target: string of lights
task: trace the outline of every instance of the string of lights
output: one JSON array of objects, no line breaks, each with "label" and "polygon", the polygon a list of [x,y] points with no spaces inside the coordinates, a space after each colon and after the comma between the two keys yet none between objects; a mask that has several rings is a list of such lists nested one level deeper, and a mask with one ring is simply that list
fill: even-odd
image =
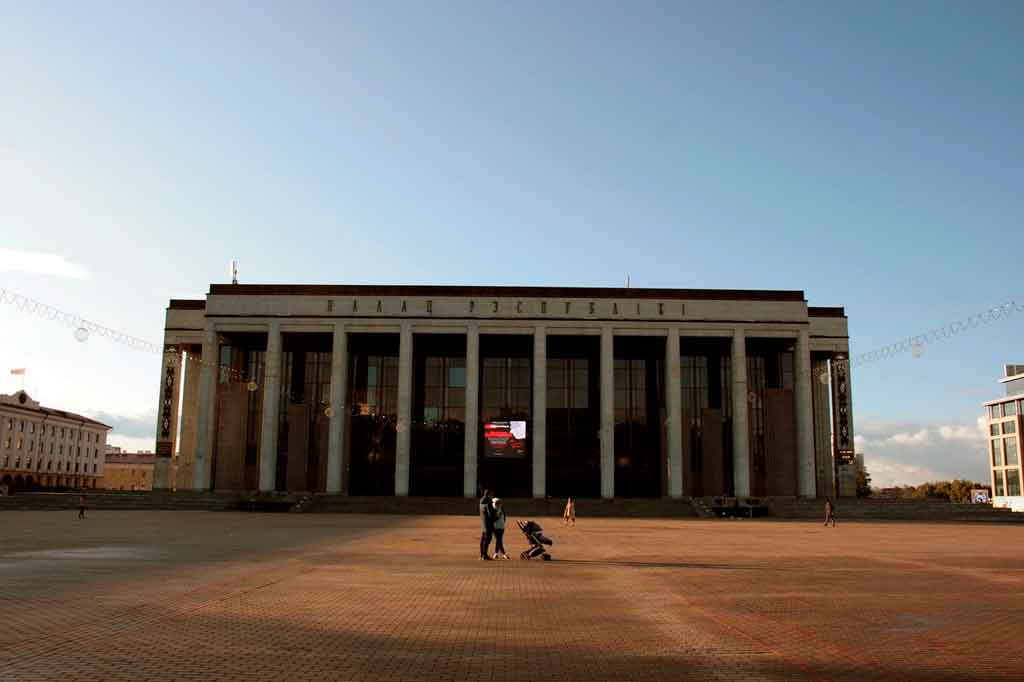
[{"label": "string of lights", "polygon": [[[173,348],[166,349],[162,346],[106,326],[91,321],[79,315],[73,314],[5,288],[0,288],[0,303],[8,304],[27,314],[60,324],[74,330],[74,338],[80,342],[84,342],[94,335],[114,343],[122,344],[133,350],[154,354],[168,354],[177,355],[178,351]],[[217,363],[207,363],[197,356],[190,356],[189,361],[203,366],[208,365],[226,375],[231,381],[248,382],[248,378],[234,368]]]},{"label": "string of lights", "polygon": [[[837,359],[836,362],[845,362],[852,368],[883,361],[908,353],[917,358],[921,356],[926,346],[951,339],[970,331],[1008,318],[1016,313],[1024,311],[1024,304],[1011,300],[918,334],[906,337],[888,345],[844,359]],[[93,335],[124,345],[135,350],[156,354],[178,354],[175,348],[166,349],[162,346],[109,327],[91,321],[81,316],[64,311],[6,288],[0,288],[0,303],[8,304],[28,314],[59,323],[75,330],[74,335],[78,341],[83,342]],[[251,383],[251,379],[242,372],[218,362],[206,363],[199,357],[190,355],[188,360],[202,366],[208,365],[221,372],[232,381]],[[818,379],[827,384],[828,371],[827,367],[818,372]]]}]

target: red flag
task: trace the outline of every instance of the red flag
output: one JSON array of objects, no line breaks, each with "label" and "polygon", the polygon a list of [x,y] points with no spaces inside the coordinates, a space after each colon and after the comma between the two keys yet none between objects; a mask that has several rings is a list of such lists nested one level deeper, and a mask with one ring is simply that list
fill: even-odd
[{"label": "red flag", "polygon": [[11,375],[25,375],[25,368],[18,368],[14,369],[11,369],[10,372]]}]

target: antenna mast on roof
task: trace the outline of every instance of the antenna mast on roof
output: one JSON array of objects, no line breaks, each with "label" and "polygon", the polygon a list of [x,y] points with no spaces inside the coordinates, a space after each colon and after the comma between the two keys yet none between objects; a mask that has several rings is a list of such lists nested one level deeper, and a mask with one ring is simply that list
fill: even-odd
[{"label": "antenna mast on roof", "polygon": [[238,266],[237,259],[232,258],[229,264],[229,275],[231,278],[231,284],[238,284]]},{"label": "antenna mast on roof", "polygon": [[626,277],[625,284],[625,288],[630,288],[630,276],[627,272]]}]

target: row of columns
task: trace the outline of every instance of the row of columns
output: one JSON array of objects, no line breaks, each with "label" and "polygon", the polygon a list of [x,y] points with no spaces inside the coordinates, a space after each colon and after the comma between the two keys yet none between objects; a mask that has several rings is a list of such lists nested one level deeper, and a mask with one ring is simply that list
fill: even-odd
[{"label": "row of columns", "polygon": [[[795,397],[798,491],[801,496],[814,497],[816,489],[809,333],[800,329],[795,346]],[[261,430],[259,490],[267,492],[275,490],[278,437],[282,342],[280,322],[269,323],[263,390],[264,394]],[[732,336],[731,365],[732,381],[731,394],[734,488],[735,496],[750,495],[746,339],[745,328],[735,328]],[[327,493],[340,493],[344,488],[342,457],[346,435],[347,335],[344,321],[334,325],[331,372],[331,402],[326,489]],[[213,407],[216,395],[218,340],[212,325],[204,333],[199,394],[198,435],[194,471],[194,488],[200,490],[208,489],[215,429]],[[668,495],[673,498],[683,497],[683,481],[680,355],[680,330],[672,327],[667,334],[665,371],[668,460]],[[614,498],[614,333],[608,325],[600,331],[600,462],[602,498]],[[400,330],[395,495],[404,497],[409,493],[412,393],[412,324],[404,321]],[[473,497],[477,494],[477,452],[479,425],[479,324],[473,321],[466,329],[466,397],[464,475],[464,496]],[[533,375],[533,468],[532,491],[535,498],[546,495],[546,328],[540,325],[534,329]]]}]

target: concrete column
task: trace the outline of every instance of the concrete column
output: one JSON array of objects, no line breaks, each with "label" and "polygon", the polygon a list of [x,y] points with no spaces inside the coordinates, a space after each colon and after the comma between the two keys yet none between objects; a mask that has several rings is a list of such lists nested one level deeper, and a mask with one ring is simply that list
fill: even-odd
[{"label": "concrete column", "polygon": [[193,489],[199,491],[209,490],[210,482],[210,470],[215,424],[216,391],[218,378],[217,366],[219,361],[219,348],[218,337],[211,323],[205,329],[202,348],[199,393],[199,409],[197,419],[197,441],[193,466]]},{"label": "concrete column", "polygon": [[546,335],[546,329],[539,325],[534,330],[533,375],[533,386],[532,415],[533,419],[532,466],[532,493],[534,498],[544,498],[546,494]]},{"label": "concrete column", "polygon": [[464,497],[476,499],[477,494],[478,466],[479,391],[480,376],[479,327],[478,322],[470,322],[466,333],[466,371],[464,451]]},{"label": "concrete column", "polygon": [[277,320],[270,322],[267,334],[267,347],[265,361],[260,449],[259,478],[259,492],[274,492],[276,485],[276,469],[278,449],[279,416],[280,398],[280,387],[282,364],[282,341],[280,324]]},{"label": "concrete column", "polygon": [[796,432],[798,493],[803,497],[816,497],[816,487],[812,399],[809,331],[801,328],[795,346],[794,371]]},{"label": "concrete column", "polygon": [[334,324],[331,363],[330,404],[332,412],[329,421],[329,431],[326,482],[325,491],[330,494],[338,494],[347,488],[348,481],[344,479],[342,461],[348,416],[348,408],[346,403],[348,358],[347,345],[347,335],[343,321]]},{"label": "concrete column", "polygon": [[395,473],[395,496],[407,496],[409,492],[411,431],[413,351],[413,335],[410,323],[402,322],[400,337],[398,391],[398,414]]},{"label": "concrete column", "polygon": [[815,458],[816,466],[816,494],[822,497],[834,494],[831,421],[829,406],[829,375],[828,360],[823,358],[812,359],[811,387],[812,391],[812,405],[814,421]]},{"label": "concrete column", "polygon": [[615,460],[614,435],[614,341],[613,330],[610,326],[602,327],[600,347],[600,399],[601,417],[600,440],[601,490],[602,498],[609,499],[614,498]]},{"label": "concrete column", "polygon": [[681,380],[681,360],[679,334],[679,328],[669,328],[666,344],[665,373],[668,452],[668,493],[670,498],[682,498],[684,489],[684,480],[682,454]]},{"label": "concrete column", "polygon": [[175,485],[176,489],[187,490],[193,489],[196,451],[198,443],[199,388],[201,383],[201,369],[200,356],[195,347],[190,346],[186,350],[183,363],[184,383],[182,390],[180,425],[180,433],[178,439],[178,462]]},{"label": "concrete column", "polygon": [[734,487],[734,496],[741,497],[750,496],[750,466],[748,420],[748,407],[746,365],[746,345],[745,329],[736,327],[733,334],[731,359],[732,391],[733,469]]},{"label": "concrete column", "polygon": [[170,477],[171,459],[175,452],[179,413],[179,397],[181,382],[181,372],[183,367],[181,350],[177,346],[167,345],[163,354],[160,378],[157,420],[153,485],[153,490],[170,490],[174,484]]}]

